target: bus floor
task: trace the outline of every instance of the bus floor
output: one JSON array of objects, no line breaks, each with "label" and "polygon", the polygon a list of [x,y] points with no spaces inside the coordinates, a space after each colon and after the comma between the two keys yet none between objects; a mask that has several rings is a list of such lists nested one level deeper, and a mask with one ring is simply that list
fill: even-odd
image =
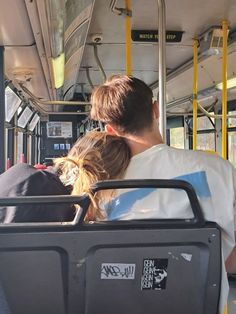
[{"label": "bus floor", "polygon": [[236,275],[234,278],[230,279],[229,284],[230,282],[230,291],[228,303],[228,314],[235,314],[236,312]]}]

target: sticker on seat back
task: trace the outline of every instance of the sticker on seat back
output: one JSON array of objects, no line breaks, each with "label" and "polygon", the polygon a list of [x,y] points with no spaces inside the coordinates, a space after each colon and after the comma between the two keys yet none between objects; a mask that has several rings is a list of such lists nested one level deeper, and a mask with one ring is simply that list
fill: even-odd
[{"label": "sticker on seat back", "polygon": [[141,290],[161,290],[166,289],[166,285],[168,272],[167,271],[168,263],[168,259],[152,258],[147,258],[143,260],[143,265],[141,283]]},{"label": "sticker on seat back", "polygon": [[126,280],[131,279],[131,280],[135,279],[135,264],[119,263],[102,263],[101,268],[101,279],[121,279]]}]

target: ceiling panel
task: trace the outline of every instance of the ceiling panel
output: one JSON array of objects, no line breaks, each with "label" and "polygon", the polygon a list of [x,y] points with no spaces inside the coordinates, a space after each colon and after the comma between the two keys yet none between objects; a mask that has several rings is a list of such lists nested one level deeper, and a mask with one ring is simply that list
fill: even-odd
[{"label": "ceiling panel", "polygon": [[[229,20],[231,29],[236,28],[236,0],[166,0],[167,29],[184,31],[182,42],[175,44],[167,44],[166,52],[167,68],[167,72],[173,70],[192,58],[192,38],[214,25],[219,25],[224,18]],[[100,84],[102,79],[95,61],[91,45],[90,47],[92,35],[97,33],[102,35],[102,43],[98,48],[99,57],[107,75],[118,73],[125,73],[125,25],[124,17],[111,12],[109,5],[110,1],[104,0],[96,0],[89,32],[87,39],[87,46],[84,52],[81,67],[90,66],[91,78],[95,85]],[[132,55],[133,75],[145,80],[149,85],[158,79],[158,44],[133,43],[132,48]],[[157,17],[158,13],[157,4],[156,0],[136,0],[132,2],[132,29],[157,29],[158,21]],[[212,86],[213,82],[221,80],[221,74],[220,56],[216,56],[204,61],[199,69],[199,89],[203,89],[209,86]],[[190,94],[192,89],[192,70],[190,70],[167,83],[168,99],[172,100]],[[86,88],[89,88],[84,70],[82,67],[79,74],[78,82],[82,82],[87,83]],[[229,76],[236,70],[233,61],[234,56],[229,55]],[[124,0],[118,0],[116,6],[119,7],[124,7]]]},{"label": "ceiling panel", "polygon": [[34,42],[34,38],[29,21],[25,5],[24,0],[9,0],[5,1],[1,1],[0,18],[0,45],[32,45]]},{"label": "ceiling panel", "polygon": [[[31,47],[11,48],[6,48],[5,55],[5,68],[6,74],[15,84],[17,80],[24,81],[28,89],[36,96],[44,99],[48,99],[49,97],[44,75],[42,69],[39,57],[38,56],[36,46]],[[28,79],[28,82],[25,81]]]}]

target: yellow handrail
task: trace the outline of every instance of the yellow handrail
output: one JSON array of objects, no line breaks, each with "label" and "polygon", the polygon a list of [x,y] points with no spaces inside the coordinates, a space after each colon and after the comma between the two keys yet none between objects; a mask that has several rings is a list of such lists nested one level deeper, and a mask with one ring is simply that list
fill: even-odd
[{"label": "yellow handrail", "polygon": [[222,158],[226,159],[227,157],[227,60],[228,62],[227,50],[228,26],[228,22],[224,20],[222,23],[223,37],[223,41],[222,62],[222,82],[223,86],[222,91]]},{"label": "yellow handrail", "polygon": [[199,40],[195,39],[193,41],[193,150],[196,150],[197,148],[197,115],[198,105],[197,101],[198,83],[198,41]]},{"label": "yellow handrail", "polygon": [[[125,21],[125,26],[126,44],[126,74],[128,75],[132,75],[132,52],[131,33],[131,16],[127,15],[126,14]],[[127,11],[131,11],[131,0],[125,0],[126,9]]]},{"label": "yellow handrail", "polygon": [[228,314],[228,307],[229,306],[225,305],[223,314]]}]

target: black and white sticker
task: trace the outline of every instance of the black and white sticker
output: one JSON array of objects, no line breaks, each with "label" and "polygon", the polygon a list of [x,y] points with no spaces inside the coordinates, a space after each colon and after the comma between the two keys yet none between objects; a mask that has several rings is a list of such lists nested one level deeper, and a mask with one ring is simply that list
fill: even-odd
[{"label": "black and white sticker", "polygon": [[143,267],[141,283],[141,290],[162,290],[166,288],[167,276],[168,259],[152,258],[147,258],[143,260]]},{"label": "black and white sticker", "polygon": [[125,280],[129,279],[133,280],[135,277],[135,264],[114,263],[102,263],[101,268],[101,279],[127,279]]}]

